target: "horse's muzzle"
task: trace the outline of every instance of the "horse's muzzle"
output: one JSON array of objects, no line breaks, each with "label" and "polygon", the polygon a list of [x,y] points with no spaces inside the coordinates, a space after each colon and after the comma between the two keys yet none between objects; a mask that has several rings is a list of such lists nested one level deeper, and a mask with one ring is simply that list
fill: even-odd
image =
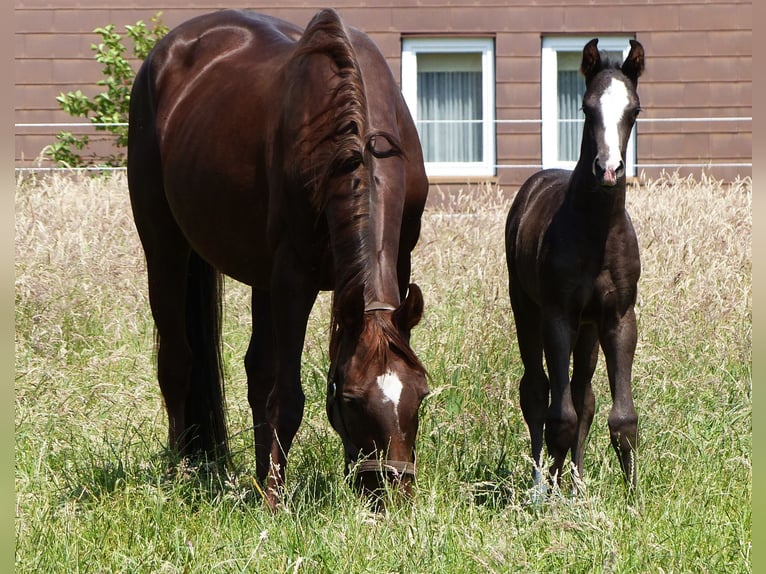
[{"label": "horse's muzzle", "polygon": [[414,462],[387,460],[366,459],[349,465],[349,474],[355,486],[360,489],[362,493],[377,498],[389,487],[406,498],[410,497],[412,493],[412,486],[416,479],[416,466]]},{"label": "horse's muzzle", "polygon": [[363,473],[374,473],[383,474],[388,477],[400,480],[406,476],[414,480],[416,476],[416,466],[414,462],[383,460],[377,460],[367,459],[354,464],[352,472]]}]

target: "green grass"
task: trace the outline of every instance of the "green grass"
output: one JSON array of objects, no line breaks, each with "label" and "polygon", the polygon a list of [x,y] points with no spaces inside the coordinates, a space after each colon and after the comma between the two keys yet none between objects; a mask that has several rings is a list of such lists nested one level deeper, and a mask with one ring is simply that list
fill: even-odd
[{"label": "green grass", "polygon": [[124,176],[104,179],[56,177],[18,180],[16,192],[16,559],[16,572],[371,572],[750,572],[752,471],[751,330],[751,181],[730,185],[670,177],[630,189],[628,200],[641,245],[643,270],[638,304],[639,340],[634,371],[634,393],[640,417],[639,490],[632,498],[626,493],[605,425],[610,403],[602,358],[596,374],[597,411],[585,459],[584,493],[572,497],[567,486],[536,506],[529,503],[529,438],[519,409],[517,384],[521,371],[507,292],[502,233],[509,202],[500,189],[475,188],[444,209],[427,211],[413,263],[413,279],[423,288],[427,314],[413,333],[413,345],[429,370],[432,393],[423,406],[418,444],[419,477],[414,502],[375,514],[343,483],[341,443],[324,414],[329,295],[321,295],[310,321],[303,361],[306,414],[290,456],[283,511],[267,512],[253,484],[254,460],[243,363],[250,327],[247,289],[228,280],[224,331],[229,421],[235,465],[228,475],[212,475],[194,467],[170,476],[165,455],[166,419],[155,378],[143,256],[132,224]]}]

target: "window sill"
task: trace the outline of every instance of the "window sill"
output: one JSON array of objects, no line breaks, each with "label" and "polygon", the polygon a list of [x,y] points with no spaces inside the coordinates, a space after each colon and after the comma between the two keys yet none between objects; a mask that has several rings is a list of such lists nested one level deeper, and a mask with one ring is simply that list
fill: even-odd
[{"label": "window sill", "polygon": [[496,175],[488,175],[484,176],[480,175],[431,175],[427,177],[430,185],[449,184],[497,184],[499,181],[499,176],[495,174]]}]

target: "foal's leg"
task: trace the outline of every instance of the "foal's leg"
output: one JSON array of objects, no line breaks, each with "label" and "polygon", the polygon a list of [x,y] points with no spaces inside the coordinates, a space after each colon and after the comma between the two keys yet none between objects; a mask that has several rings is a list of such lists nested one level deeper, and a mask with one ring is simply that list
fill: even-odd
[{"label": "foal's leg", "polygon": [[574,336],[569,320],[564,315],[545,318],[543,325],[544,352],[550,380],[551,400],[545,419],[545,439],[549,455],[553,458],[553,463],[549,471],[550,477],[560,483],[562,471],[567,454],[574,447],[577,435],[577,413],[574,406],[570,384],[569,371],[570,358]]},{"label": "foal's leg", "polygon": [[248,383],[248,401],[251,407],[254,427],[254,432],[257,478],[263,483],[266,479],[270,464],[270,453],[273,440],[273,431],[267,419],[267,400],[274,386],[276,375],[276,361],[270,296],[267,292],[253,289],[251,306],[252,322],[252,333],[245,360]]},{"label": "foal's leg", "polygon": [[549,402],[549,381],[543,367],[543,350],[540,312],[535,303],[527,298],[523,293],[515,291],[511,286],[511,301],[515,322],[520,355],[524,368],[524,372],[519,384],[521,409],[530,434],[532,456],[535,466],[533,470],[533,480],[536,486],[541,480],[539,468],[542,462],[543,435],[546,410]]},{"label": "foal's leg", "polygon": [[572,459],[579,476],[583,477],[583,466],[585,443],[593,420],[595,409],[595,398],[592,386],[592,378],[596,367],[598,356],[598,334],[596,326],[592,324],[586,324],[581,326],[573,354],[573,366],[571,384],[573,403],[578,416],[576,442],[572,449]]},{"label": "foal's leg", "polygon": [[635,457],[635,450],[638,446],[637,413],[634,405],[631,386],[632,368],[637,339],[636,322],[634,311],[632,307],[627,310],[623,316],[607,322],[603,325],[600,336],[601,345],[605,355],[608,375],[613,403],[608,419],[611,442],[618,456],[626,481],[630,487],[635,487],[637,482],[637,473]]}]

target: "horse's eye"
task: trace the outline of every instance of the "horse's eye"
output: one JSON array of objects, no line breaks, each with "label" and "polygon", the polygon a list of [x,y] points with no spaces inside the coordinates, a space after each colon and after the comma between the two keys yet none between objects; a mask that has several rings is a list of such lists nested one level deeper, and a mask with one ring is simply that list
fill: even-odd
[{"label": "horse's eye", "polygon": [[341,398],[344,406],[353,409],[358,409],[361,403],[361,398],[355,395],[347,394],[349,393],[344,393]]}]

